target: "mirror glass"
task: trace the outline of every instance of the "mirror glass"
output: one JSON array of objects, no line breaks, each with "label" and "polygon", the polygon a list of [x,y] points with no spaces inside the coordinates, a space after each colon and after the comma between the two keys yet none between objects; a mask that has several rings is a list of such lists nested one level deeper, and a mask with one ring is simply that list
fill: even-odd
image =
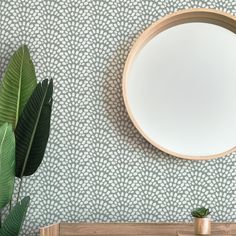
[{"label": "mirror glass", "polygon": [[145,43],[132,60],[127,71],[125,81],[125,94],[127,110],[132,120],[143,136],[154,145],[161,150],[179,157],[194,159],[207,159],[211,157],[222,155],[230,150],[234,150],[236,143],[236,34],[225,28],[214,24],[201,22],[191,22],[177,25],[169,28],[157,34]]}]

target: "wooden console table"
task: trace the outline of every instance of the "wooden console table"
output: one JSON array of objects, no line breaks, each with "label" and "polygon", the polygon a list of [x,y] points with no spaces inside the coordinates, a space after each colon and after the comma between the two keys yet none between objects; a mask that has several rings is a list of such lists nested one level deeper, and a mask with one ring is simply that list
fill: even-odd
[{"label": "wooden console table", "polygon": [[[163,236],[193,236],[193,224],[189,223],[58,223],[40,229],[40,236],[103,236]],[[236,223],[212,223],[212,236],[236,236]]]}]

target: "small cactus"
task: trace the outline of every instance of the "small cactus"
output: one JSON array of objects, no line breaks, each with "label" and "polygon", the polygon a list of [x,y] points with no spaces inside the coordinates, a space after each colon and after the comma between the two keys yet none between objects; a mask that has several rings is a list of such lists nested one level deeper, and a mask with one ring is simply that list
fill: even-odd
[{"label": "small cactus", "polygon": [[208,209],[204,207],[200,207],[202,208],[198,208],[192,211],[191,214],[193,217],[200,218],[206,218],[210,213],[209,209]]}]

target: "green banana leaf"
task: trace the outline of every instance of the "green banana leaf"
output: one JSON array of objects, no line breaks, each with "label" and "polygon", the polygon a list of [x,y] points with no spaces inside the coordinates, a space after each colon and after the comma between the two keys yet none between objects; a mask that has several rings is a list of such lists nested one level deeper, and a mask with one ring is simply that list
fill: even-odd
[{"label": "green banana leaf", "polygon": [[11,198],[13,191],[14,186],[15,170],[15,138],[14,133],[10,124],[4,123],[0,128],[0,209],[7,205]]},{"label": "green banana leaf", "polygon": [[47,143],[49,135],[50,127],[50,119],[51,115],[52,101],[53,85],[52,80],[48,81],[46,78],[42,83],[38,83],[33,93],[26,104],[21,116],[18,122],[15,130],[16,142],[16,176],[20,178],[31,175],[36,171],[40,164],[43,158]]},{"label": "green banana leaf", "polygon": [[0,230],[0,236],[18,236],[20,233],[26,215],[30,200],[30,197],[24,197],[20,202],[16,203],[16,204],[10,212],[3,223],[2,227]]},{"label": "green banana leaf", "polygon": [[19,117],[23,110],[25,104],[32,93],[37,83],[36,78],[34,66],[30,58],[29,50],[28,50],[27,46],[23,45],[14,53],[7,67],[0,89],[0,126],[6,122],[11,123],[14,130],[15,128]]}]

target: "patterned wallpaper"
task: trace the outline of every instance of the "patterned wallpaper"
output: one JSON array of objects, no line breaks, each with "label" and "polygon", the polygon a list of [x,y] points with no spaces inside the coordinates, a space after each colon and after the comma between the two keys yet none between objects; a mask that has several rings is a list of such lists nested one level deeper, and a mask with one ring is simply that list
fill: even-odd
[{"label": "patterned wallpaper", "polygon": [[161,17],[179,9],[196,7],[215,8],[236,14],[236,0],[201,0],[197,1],[181,0],[0,0],[0,74],[1,78],[11,54],[20,44],[25,43],[29,46],[36,68],[38,80],[54,77],[55,87],[51,134],[44,160],[37,173],[25,179],[21,196],[30,195],[32,200],[25,224],[23,235],[38,235],[38,227],[62,220],[67,221],[108,222],[112,221],[127,222],[190,221],[190,209],[202,205],[210,207],[214,221],[236,221],[236,158],[234,154],[219,159],[208,161],[189,161],[175,158],[163,153],[150,145],[137,131],[132,124],[125,110],[121,90],[122,73],[127,55],[134,41],[145,28]]}]

